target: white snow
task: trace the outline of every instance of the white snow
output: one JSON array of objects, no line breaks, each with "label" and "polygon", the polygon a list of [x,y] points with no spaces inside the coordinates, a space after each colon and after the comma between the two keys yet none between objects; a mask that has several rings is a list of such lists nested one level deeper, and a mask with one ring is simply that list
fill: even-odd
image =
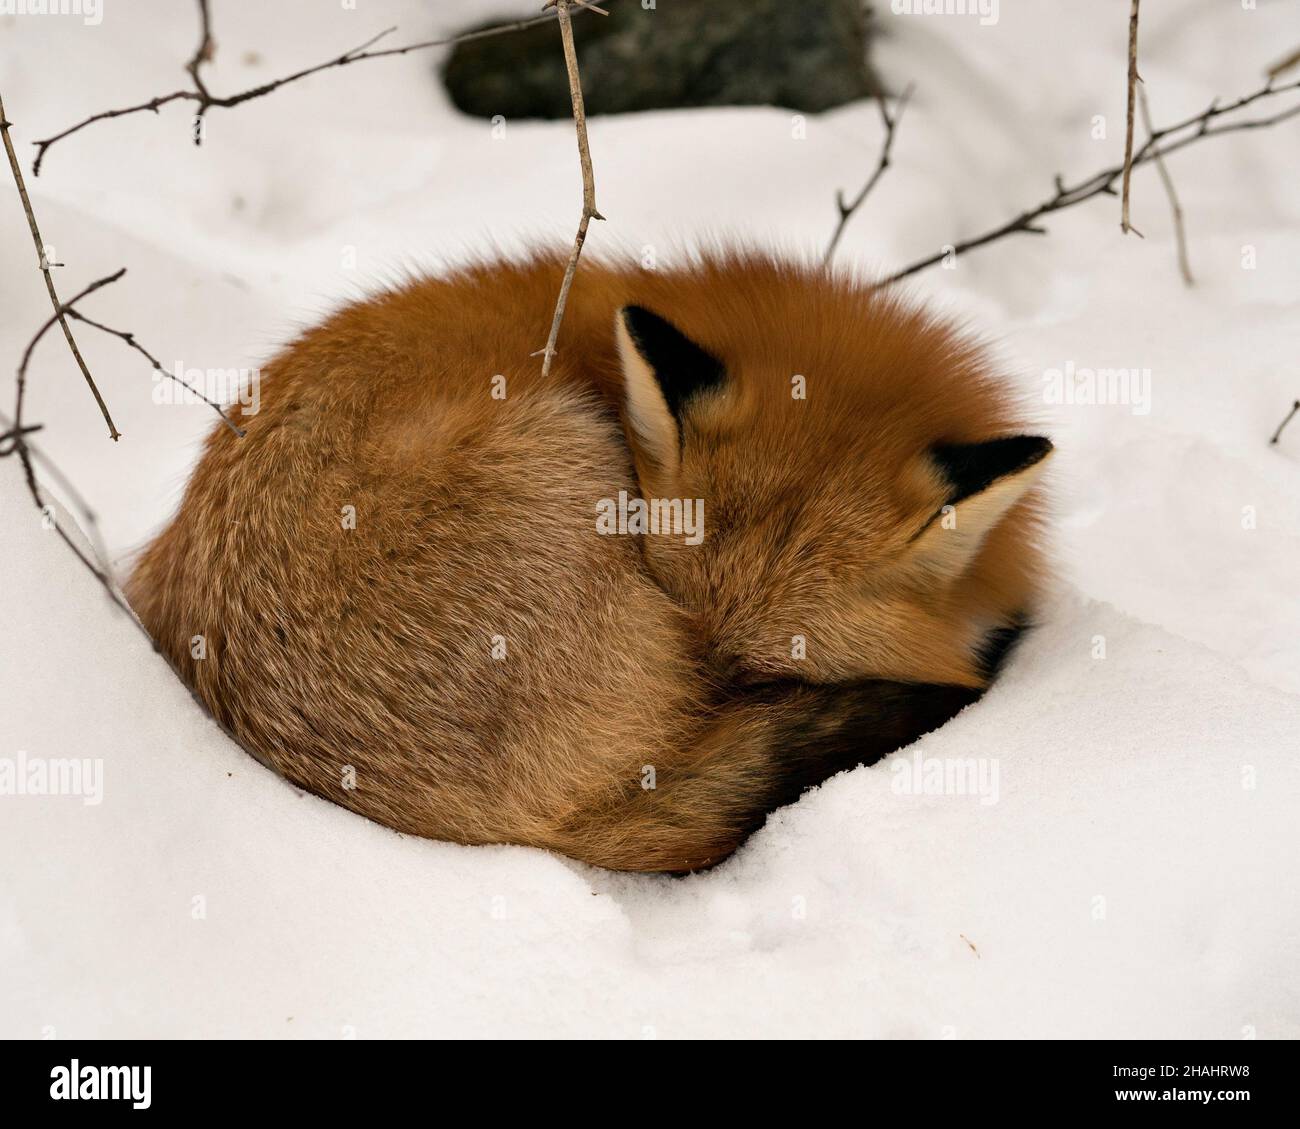
[{"label": "white snow", "polygon": [[[686,880],[612,875],[525,848],[465,848],[404,838],[296,790],[258,766],[222,735],[35,514],[14,461],[0,463],[4,627],[0,634],[0,758],[100,759],[104,797],[0,795],[0,1036],[788,1035],[1297,1037],[1299,1033],[1300,858],[1300,423],[1274,448],[1265,441],[1300,389],[1295,357],[1300,251],[1295,122],[1196,145],[1169,160],[1187,214],[1196,289],[1178,280],[1167,203],[1152,168],[1134,174],[1134,221],[1147,238],[1120,235],[1118,201],[1104,197],[1049,220],[1050,236],[1009,239],[915,278],[913,292],[963,315],[992,338],[1059,448],[1053,475],[1058,590],[1005,676],[981,704],[883,765],[842,775],[775,816],[728,865]],[[196,150],[184,107],[99,125],[54,147],[30,189],[66,293],[125,264],[127,278],[86,302],[86,312],[135,333],[167,366],[256,366],[296,327],[399,270],[571,236],[580,196],[571,124],[508,123],[504,138],[448,109],[422,54],[329,72],[233,111],[214,110]],[[839,254],[866,272],[890,269],[1006,218],[1049,193],[1054,172],[1077,178],[1121,156],[1127,3],[1002,1],[999,21],[879,14],[888,31],[876,58],[892,83],[917,83],[888,173],[850,228]],[[722,231],[812,255],[831,233],[834,190],[856,187],[874,164],[881,130],[875,107],[864,104],[809,118],[801,141],[786,110],[749,108],[594,119],[590,131],[602,212],[588,247],[611,254],[674,249]],[[52,334],[33,362],[28,418],[48,425],[38,441],[93,502],[118,565],[170,513],[211,417],[202,406],[157,406],[149,368],[119,343],[82,328],[78,336],[125,436],[113,446],[63,344]],[[177,87],[197,29],[187,4],[108,1],[101,26],[57,16],[0,17],[3,91],[19,149],[88,113]],[[320,60],[397,23],[396,43],[531,5],[365,0],[354,10],[296,0],[261,6],[216,0],[215,90],[238,88]],[[1264,67],[1300,41],[1294,6],[1201,3],[1143,10],[1142,67],[1158,122],[1257,87]],[[0,189],[0,354],[12,364],[49,310],[14,193]],[[1067,366],[1150,369],[1151,409],[1044,403],[1044,373]],[[899,792],[916,757],[973,759],[997,776],[996,800]]]}]

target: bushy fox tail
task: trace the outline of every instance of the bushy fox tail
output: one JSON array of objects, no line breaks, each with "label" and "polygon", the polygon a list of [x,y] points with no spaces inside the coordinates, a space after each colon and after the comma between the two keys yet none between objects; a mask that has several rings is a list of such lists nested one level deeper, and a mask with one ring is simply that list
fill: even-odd
[{"label": "bushy fox tail", "polygon": [[776,684],[753,690],[719,709],[691,750],[654,769],[652,788],[648,773],[593,807],[587,807],[562,832],[555,848],[599,866],[619,870],[685,872],[705,869],[725,859],[776,809],[795,801],[803,791],[848,768],[870,764],[938,727],[980,696],[982,691],[963,687],[872,680],[838,685]]}]

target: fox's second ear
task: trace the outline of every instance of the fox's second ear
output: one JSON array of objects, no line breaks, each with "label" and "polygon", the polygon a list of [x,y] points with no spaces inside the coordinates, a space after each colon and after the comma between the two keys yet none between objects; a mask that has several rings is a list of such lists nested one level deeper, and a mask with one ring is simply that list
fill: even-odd
[{"label": "fox's second ear", "polygon": [[725,379],[725,368],[717,358],[693,342],[667,320],[641,307],[629,305],[618,311],[615,330],[624,379],[624,412],[628,437],[642,474],[651,473],[655,478],[675,476],[679,465],[682,442],[682,429],[688,404],[695,395],[720,387]]},{"label": "fox's second ear", "polygon": [[1035,483],[1053,447],[1049,439],[1033,436],[1013,436],[972,444],[948,444],[932,447],[927,458],[930,470],[939,479],[946,496],[945,504],[915,539],[910,559],[920,568],[937,579],[954,579],[967,569],[987,535]]}]

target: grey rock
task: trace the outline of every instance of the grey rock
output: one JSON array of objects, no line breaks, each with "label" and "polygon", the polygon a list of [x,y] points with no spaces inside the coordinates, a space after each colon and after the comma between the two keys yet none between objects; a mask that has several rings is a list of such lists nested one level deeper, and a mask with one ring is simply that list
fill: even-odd
[{"label": "grey rock", "polygon": [[[875,94],[879,85],[867,61],[869,26],[860,0],[655,0],[651,9],[640,0],[608,0],[609,17],[575,12],[573,26],[588,115],[668,108],[731,105],[773,105],[815,113]],[[467,115],[513,118],[569,118],[571,107],[558,27],[550,23],[457,45],[442,66],[442,76],[454,104]]]}]

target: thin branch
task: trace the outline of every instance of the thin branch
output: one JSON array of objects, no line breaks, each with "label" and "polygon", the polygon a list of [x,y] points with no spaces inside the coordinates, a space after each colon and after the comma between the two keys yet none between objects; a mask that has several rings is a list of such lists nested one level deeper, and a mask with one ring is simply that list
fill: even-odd
[{"label": "thin branch", "polygon": [[112,328],[86,316],[69,305],[68,315],[109,335],[117,337],[130,347],[145,357],[155,371],[190,392],[215,411],[227,428],[241,439],[247,434],[231,420],[221,406],[198,389],[164,369],[160,362],[137,341],[133,333]]},{"label": "thin branch", "polygon": [[[58,296],[45,248],[10,136],[11,123],[8,119],[0,96],[0,135],[24,210],[48,293],[54,312],[54,318],[60,325],[70,350],[108,426],[110,438],[116,441],[120,436],[101,394],[82,356],[65,316],[65,307]],[[21,429],[22,421],[18,417],[14,425]]]},{"label": "thin branch", "polygon": [[14,426],[21,430],[23,426],[23,414],[28,366],[34,350],[47,331],[57,323],[62,322],[75,303],[98,290],[119,280],[126,272],[124,267],[115,272],[91,283],[77,294],[68,303],[60,303],[53,315],[44,322],[30,341],[24,351],[17,372]]},{"label": "thin branch", "polygon": [[211,24],[208,0],[198,0],[201,29],[200,39],[194,54],[186,65],[186,70],[194,84],[196,91],[206,96],[210,96],[205,84],[199,72],[202,65],[211,61],[215,54],[216,44],[211,34]]},{"label": "thin branch", "polygon": [[1273,80],[1300,64],[1300,47],[1290,53],[1268,68],[1266,75],[1269,79]]},{"label": "thin branch", "polygon": [[[107,568],[108,556],[94,513],[62,471],[30,444],[28,437],[41,429],[43,425],[27,425],[23,420],[29,366],[36,347],[54,325],[59,325],[110,429],[110,436],[116,441],[120,436],[70,330],[69,317],[119,338],[148,358],[157,370],[163,371],[160,364],[137,342],[132,334],[113,329],[78,312],[76,303],[125,276],[125,267],[90,283],[66,302],[60,300],[51,277],[50,263],[10,137],[10,126],[0,97],[0,131],[54,311],[38,329],[24,349],[16,375],[14,413],[12,421],[0,415],[5,430],[0,433],[0,457],[16,455],[22,467],[27,488],[38,510],[44,513],[48,504],[38,484],[34,463],[38,458],[59,483],[66,496],[82,513],[84,525],[101,565],[92,560],[55,519],[53,527],[63,542],[104,589],[112,602],[131,616]],[[220,408],[208,401],[223,419],[227,419]]]},{"label": "thin branch", "polygon": [[[1194,278],[1191,272],[1188,255],[1183,213],[1173,180],[1158,146],[1152,149],[1152,156],[1170,203],[1175,234],[1178,260],[1180,272],[1185,283],[1189,287],[1194,285]],[[1145,130],[1149,136],[1154,133],[1145,86],[1139,86],[1139,104]]]},{"label": "thin branch", "polygon": [[1131,0],[1129,31],[1127,86],[1126,135],[1123,172],[1121,230],[1126,234],[1132,231],[1141,238],[1142,234],[1130,224],[1130,183],[1133,164],[1133,153],[1136,89],[1141,80],[1137,68],[1137,57],[1139,10],[1140,0]]},{"label": "thin branch", "polygon": [[583,97],[569,10],[572,0],[548,0],[547,8],[554,7],[558,18],[571,96],[572,108],[576,131],[583,185],[583,207],[573,247],[561,284],[546,345],[541,352],[543,356],[542,375],[548,376],[556,350],[556,344],[566,305],[591,219],[605,220],[596,208],[594,176],[590,154]]},{"label": "thin branch", "polygon": [[[37,509],[44,516],[49,510],[49,503],[41,492],[32,460],[38,459],[52,471],[74,505],[81,509],[86,526],[94,540],[100,560],[107,561],[107,552],[100,537],[94,513],[72,486],[70,482],[52,463],[26,440],[27,435],[40,429],[41,425],[21,427],[0,413],[0,424],[7,428],[0,438],[9,442],[0,452],[0,456],[17,455],[23,470],[25,483]],[[115,583],[107,571],[88,556],[55,518],[50,525],[67,547],[98,582],[112,602],[140,626],[119,592]]]},{"label": "thin branch", "polygon": [[[107,562],[109,557],[96,514],[68,477],[46,456],[37,448],[26,441],[26,436],[44,430],[42,423],[16,428],[7,417],[0,413],[0,422],[9,428],[0,436],[0,442],[7,441],[0,449],[0,457],[18,454],[28,489],[38,509],[44,514],[48,504],[40,492],[31,462],[40,462],[62,491],[71,505],[80,512],[82,526],[100,562]],[[116,598],[116,584],[112,577],[100,567],[91,567],[91,571],[108,588],[110,597]],[[84,556],[79,556],[86,563]]]},{"label": "thin branch", "polygon": [[[22,422],[29,364],[36,348],[47,332],[66,315],[122,340],[149,359],[154,366],[175,381],[134,338],[132,334],[113,329],[80,313],[74,305],[94,292],[121,279],[127,271],[122,268],[112,274],[94,281],[60,306],[59,310],[40,326],[23,351],[17,372],[14,417],[12,421],[0,413],[0,423],[5,427],[0,433],[0,458],[16,454],[23,469],[27,488],[38,510],[44,512],[48,504],[42,493],[35,473],[34,462],[41,462],[76,509],[80,511],[85,531],[92,542],[101,565],[91,561],[55,520],[53,527],[68,547],[103,587],[112,602],[131,615],[108,568],[109,555],[100,532],[96,515],[66,475],[47,457],[29,443],[27,437],[43,429],[43,424],[27,425]],[[220,407],[198,393],[239,436],[244,434],[226,418]]]},{"label": "thin branch", "polygon": [[[1157,153],[1165,157],[1205,138],[1267,127],[1300,116],[1300,103],[1267,117],[1227,123],[1212,128],[1212,123],[1249,105],[1300,89],[1300,79],[1282,86],[1266,85],[1221,107],[1217,98],[1206,110],[1152,133],[1134,155],[1132,162],[1134,169],[1154,160]],[[1100,171],[1073,185],[1066,185],[1061,176],[1055,177],[1055,193],[1045,201],[986,232],[916,261],[881,280],[878,285],[885,286],[941,263],[951,255],[981,247],[1009,235],[1021,233],[1041,234],[1045,230],[1038,222],[1042,218],[1100,195],[1117,195],[1116,183],[1123,174],[1125,165],[1119,164]],[[1166,145],[1165,140],[1177,134],[1184,134]]]},{"label": "thin branch", "polygon": [[1283,431],[1290,422],[1300,411],[1300,400],[1295,400],[1290,411],[1279,425],[1270,440],[1270,444],[1275,445],[1278,443]]},{"label": "thin branch", "polygon": [[18,441],[27,435],[36,433],[44,429],[44,424],[27,425],[20,428],[12,425],[12,421],[0,414],[0,421],[9,424],[9,429],[0,433],[0,458],[6,457],[15,453]]},{"label": "thin branch", "polygon": [[[47,138],[33,142],[38,147],[32,170],[38,177],[47,152],[53,144],[98,122],[146,112],[157,113],[164,106],[181,100],[197,103],[196,118],[201,119],[213,108],[227,109],[269,94],[282,87],[327,70],[360,62],[385,58],[507,34],[555,19],[549,11],[541,15],[457,35],[415,42],[404,46],[374,51],[369,49],[397,29],[390,27],[339,56],[234,94],[223,96],[213,95],[200,76],[200,66],[211,59],[214,48],[207,0],[199,0],[201,29],[199,45],[185,68],[195,86],[155,96],[139,103],[94,114]],[[607,14],[593,3],[568,0],[572,7]],[[201,131],[195,130],[195,145],[201,144]]]},{"label": "thin branch", "polygon": [[[32,462],[34,458],[46,466],[74,506],[80,510],[86,532],[93,542],[99,559],[108,562],[108,552],[100,533],[96,515],[71,482],[56,465],[26,441],[26,436],[43,429],[43,425],[23,425],[22,420],[25,398],[27,370],[35,348],[58,318],[52,316],[43,323],[24,349],[17,372],[14,419],[0,440],[9,441],[0,450],[0,457],[17,454],[23,467],[28,489],[38,509],[44,511],[46,504],[39,490]],[[94,292],[119,280],[126,272],[124,267],[112,274],[92,282],[61,307],[64,313],[75,316],[73,305]],[[73,550],[105,587],[113,601],[120,603],[112,577],[90,563],[72,542],[63,536]]]},{"label": "thin branch", "polygon": [[829,267],[846,226],[851,218],[861,206],[876,184],[890,166],[892,147],[897,126],[915,89],[909,85],[899,100],[895,111],[891,116],[884,92],[878,94],[877,102],[885,132],[877,165],[861,189],[851,202],[846,203],[842,190],[837,192],[836,203],[839,213],[837,225],[824,255],[823,268]]},{"label": "thin branch", "polygon": [[[61,313],[105,333],[118,338],[145,357],[156,371],[186,389],[214,410],[228,428],[241,438],[245,436],[245,432],[231,421],[221,406],[206,396],[203,392],[166,371],[157,359],[136,340],[133,333],[115,329],[85,315],[75,308],[76,303],[98,290],[123,278],[127,268],[121,268],[114,273],[93,282],[60,306]],[[35,347],[58,320],[57,313],[44,322],[25,348],[17,373],[15,409],[16,427],[25,431],[22,424],[28,368]],[[0,439],[8,438],[8,434],[0,435]]]}]

